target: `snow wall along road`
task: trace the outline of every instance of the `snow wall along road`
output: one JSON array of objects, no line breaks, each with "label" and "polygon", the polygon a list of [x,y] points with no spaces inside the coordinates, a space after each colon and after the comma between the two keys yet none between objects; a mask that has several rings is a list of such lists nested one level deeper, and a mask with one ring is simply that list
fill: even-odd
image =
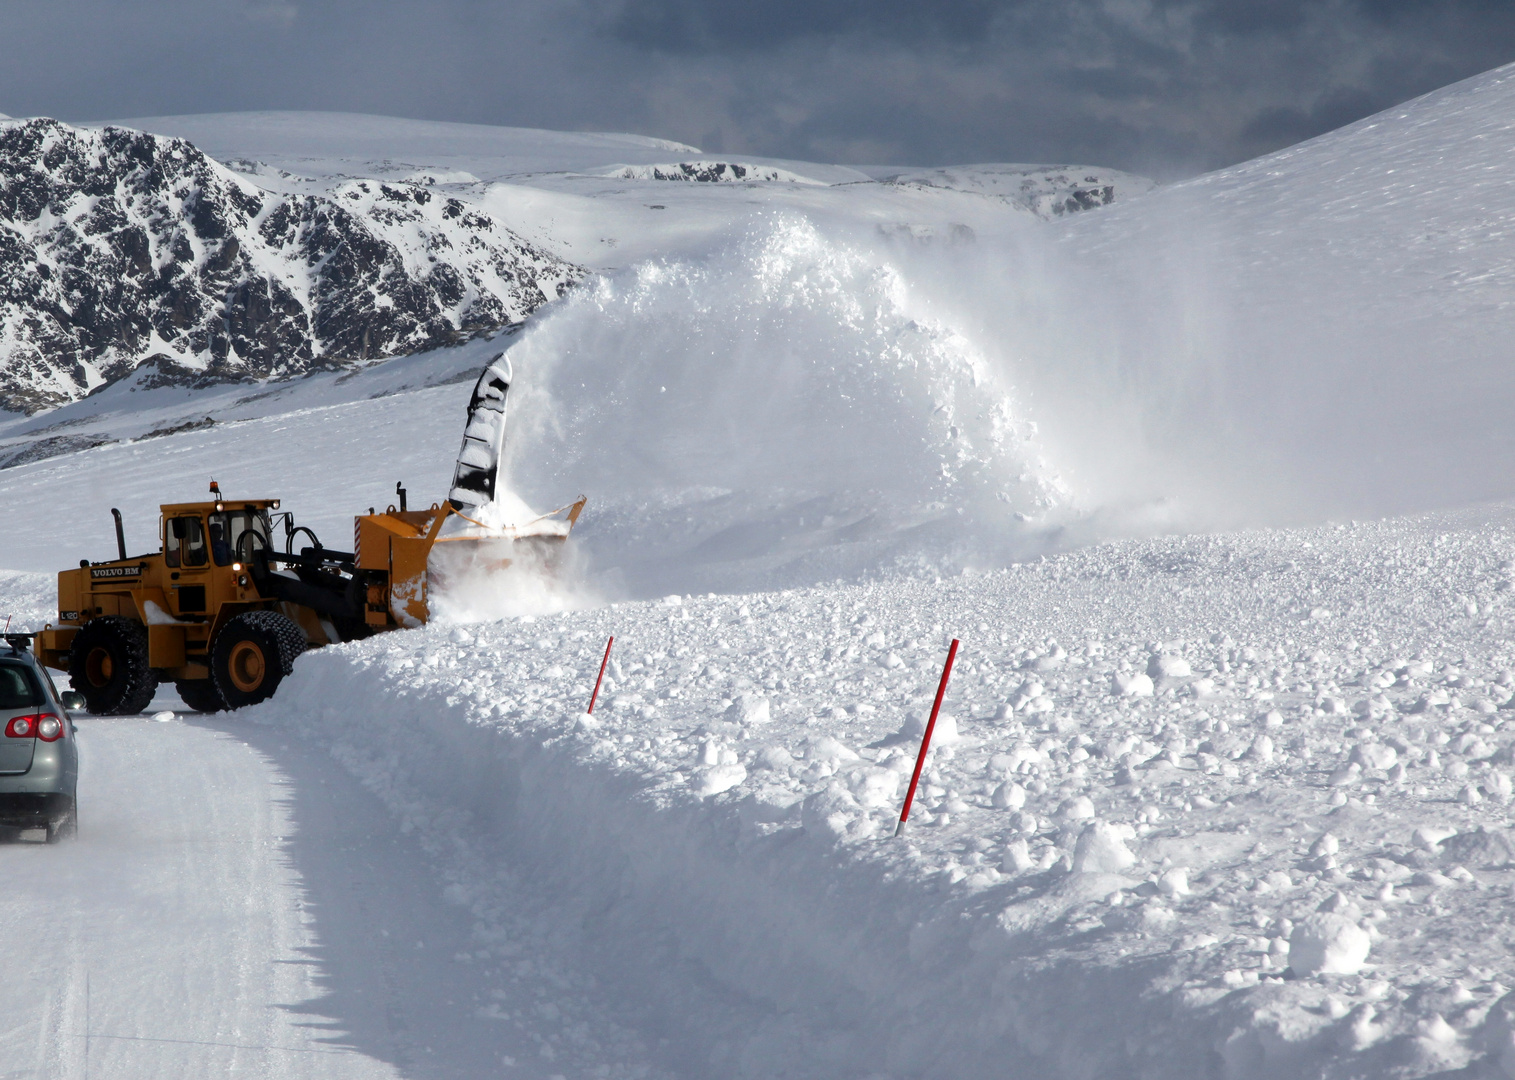
[{"label": "snow wall along road", "polygon": [[1502,171],[1515,139],[1508,121],[1514,77],[1504,68],[1272,156],[1052,226],[1000,212],[913,228],[813,213],[763,215],[703,253],[641,265],[591,284],[534,322],[511,351],[521,396],[512,448],[513,483],[538,504],[581,489],[594,495],[583,538],[602,565],[619,567],[637,592],[769,585],[824,578],[902,559],[988,564],[1105,535],[1378,516],[1510,495],[1515,483],[1514,384],[1505,349],[1515,324],[1504,298],[1515,283],[1515,232],[1494,225],[1515,203]]},{"label": "snow wall along road", "polygon": [[[635,649],[682,650],[750,607],[767,631],[806,638],[829,626],[829,602],[794,592],[666,604],[655,602],[463,629],[438,626],[320,650],[302,658],[276,698],[244,716],[323,744],[443,860],[448,902],[434,917],[471,921],[476,949],[458,961],[511,969],[515,958],[495,878],[508,866],[557,902],[565,948],[576,948],[649,1045],[658,1045],[675,1075],[832,1080],[895,1077],[932,1078],[1144,1076],[1159,1080],[1209,1076],[1213,1043],[1237,1024],[1229,1009],[1186,1010],[1148,985],[1185,959],[1147,958],[1111,968],[1083,954],[1044,956],[1027,931],[1092,902],[1119,883],[1108,875],[1079,876],[1014,913],[1026,926],[1004,921],[988,895],[961,896],[910,841],[886,841],[903,781],[887,768],[861,769],[858,777],[896,780],[868,810],[833,784],[804,799],[755,777],[750,793],[735,751],[760,770],[742,727],[761,740],[795,733],[781,717],[722,718],[719,684],[701,678],[684,698],[638,707]],[[611,627],[624,634],[625,689],[590,717],[581,715],[597,647]],[[559,1032],[532,1013],[526,1029],[547,1037],[564,1075],[577,1075],[571,1017]],[[862,765],[838,740],[812,734],[813,762]],[[921,597],[878,585],[867,596],[882,603],[919,610]],[[754,658],[726,654],[733,674],[749,669]],[[782,772],[786,754],[774,749],[766,759]],[[500,1000],[517,997],[505,976]]]}]

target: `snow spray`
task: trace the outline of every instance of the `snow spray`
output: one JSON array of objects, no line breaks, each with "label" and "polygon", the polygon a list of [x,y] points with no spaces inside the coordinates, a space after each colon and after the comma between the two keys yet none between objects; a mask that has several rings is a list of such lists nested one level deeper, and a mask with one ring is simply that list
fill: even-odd
[{"label": "snow spray", "polygon": [[931,738],[943,700],[959,643],[959,639],[953,638],[951,643],[941,679],[928,722],[924,732],[916,763],[903,805],[900,817],[893,835],[897,837],[901,834],[906,823],[929,747]]},{"label": "snow spray", "polygon": [[528,539],[516,540],[502,538],[456,543],[437,543],[429,558],[427,595],[433,621],[452,623],[475,623],[525,615],[546,615],[596,606],[602,599],[585,581],[584,563],[572,545],[549,551]]},{"label": "snow spray", "polygon": [[996,544],[1020,535],[1028,518],[1061,503],[1064,493],[1056,470],[1041,458],[1035,423],[986,345],[941,319],[908,272],[913,264],[876,234],[787,214],[764,217],[697,256],[654,260],[585,283],[524,330],[508,352],[516,371],[514,427],[505,449],[510,486],[527,500],[547,500],[566,490],[596,491],[592,552],[597,565],[618,568],[641,596],[768,587],[775,555],[786,567],[811,548],[870,566],[891,560],[898,546],[914,553],[925,530],[953,551],[986,535]]},{"label": "snow spray", "polygon": [[613,634],[608,639],[601,665],[586,713],[592,715],[594,706],[599,692],[610,654],[614,639]]}]

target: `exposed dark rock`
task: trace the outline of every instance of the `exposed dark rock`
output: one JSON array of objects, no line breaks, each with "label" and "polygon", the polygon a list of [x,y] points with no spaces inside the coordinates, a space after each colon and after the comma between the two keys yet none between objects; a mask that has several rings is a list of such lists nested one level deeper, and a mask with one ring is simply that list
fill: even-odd
[{"label": "exposed dark rock", "polygon": [[1146,193],[1156,185],[1149,179],[1109,169],[1061,166],[1040,166],[1005,164],[984,164],[947,167],[908,171],[889,178],[888,182],[911,186],[943,188],[993,197],[1018,205],[1047,220],[1102,207]]},{"label": "exposed dark rock", "polygon": [[51,436],[31,442],[11,452],[0,454],[0,469],[7,469],[24,464],[116,442],[112,436],[100,433]]},{"label": "exposed dark rock", "polygon": [[354,180],[327,197],[267,192],[182,141],[124,129],[82,130],[47,119],[0,121],[0,409],[31,413],[76,399],[154,360],[146,385],[296,375],[308,370],[438,347],[514,325],[582,277],[582,270],[532,246],[487,215],[419,184]]},{"label": "exposed dark rock", "polygon": [[134,441],[139,441],[172,435],[190,431],[206,429],[215,425],[214,419],[209,416],[197,419],[190,419],[166,426],[156,428],[140,436]]},{"label": "exposed dark rock", "polygon": [[630,166],[620,167],[613,175],[619,179],[719,183],[738,183],[755,181],[817,183],[809,179],[776,167],[717,161],[690,161],[666,164]]}]

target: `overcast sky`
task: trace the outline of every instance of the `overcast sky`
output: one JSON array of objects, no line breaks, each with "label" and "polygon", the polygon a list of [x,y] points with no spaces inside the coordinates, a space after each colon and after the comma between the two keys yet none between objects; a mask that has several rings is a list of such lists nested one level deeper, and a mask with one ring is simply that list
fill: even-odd
[{"label": "overcast sky", "polygon": [[1304,139],[1429,90],[1515,59],[1515,2],[1498,0],[831,0],[0,0],[0,112],[76,120],[252,109],[340,109],[411,117],[566,129],[630,131],[693,143],[709,151],[864,164],[941,164],[1000,161],[1098,164],[1170,179],[1234,162]]}]

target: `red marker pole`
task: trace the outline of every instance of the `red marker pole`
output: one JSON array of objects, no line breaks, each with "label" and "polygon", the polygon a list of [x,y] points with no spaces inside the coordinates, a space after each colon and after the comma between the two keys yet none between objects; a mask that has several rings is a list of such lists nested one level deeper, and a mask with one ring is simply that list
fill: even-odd
[{"label": "red marker pole", "polygon": [[614,639],[612,635],[608,640],[603,659],[592,695],[586,713],[592,714],[597,697],[606,668]]},{"label": "red marker pole", "polygon": [[899,820],[893,835],[900,836],[906,823],[924,764],[937,718],[945,693],[959,643],[955,637],[950,644],[949,652],[929,719],[924,733],[913,774],[906,795]]}]

